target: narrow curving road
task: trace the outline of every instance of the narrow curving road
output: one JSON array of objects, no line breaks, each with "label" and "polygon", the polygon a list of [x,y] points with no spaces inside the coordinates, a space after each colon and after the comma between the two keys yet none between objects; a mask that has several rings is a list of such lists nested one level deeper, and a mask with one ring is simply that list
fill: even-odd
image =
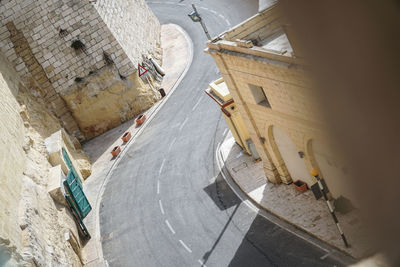
[{"label": "narrow curving road", "polygon": [[[114,170],[103,195],[100,212],[100,224],[104,256],[110,266],[293,266],[342,266],[319,248],[274,224],[246,205],[239,199],[222,178],[216,165],[215,154],[217,144],[223,140],[227,127],[217,106],[203,93],[209,82],[219,78],[218,70],[211,57],[204,53],[206,38],[200,25],[191,22],[187,15],[191,10],[190,3],[184,0],[172,2],[161,1],[147,1],[162,24],[171,23],[180,25],[193,40],[194,58],[189,71],[176,90],[143,132],[129,148]],[[205,0],[195,2],[209,29],[211,35],[216,35],[256,13],[258,8],[258,1],[234,0]]]}]

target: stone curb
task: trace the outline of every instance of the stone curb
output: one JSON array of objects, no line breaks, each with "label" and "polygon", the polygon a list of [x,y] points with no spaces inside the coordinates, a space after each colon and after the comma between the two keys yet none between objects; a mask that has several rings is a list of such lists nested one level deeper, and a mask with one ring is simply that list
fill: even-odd
[{"label": "stone curb", "polygon": [[[221,150],[222,145],[229,139],[227,135],[218,148],[217,146],[217,153],[219,153],[222,162],[221,166],[223,166],[223,167],[232,178],[232,180],[236,185],[246,196],[251,202],[253,204],[257,207],[273,215],[278,218],[278,219],[287,223],[293,226],[304,233],[309,235],[313,237],[334,248],[347,256],[351,257],[351,258],[355,259],[353,256],[346,251],[339,247],[338,247],[310,232],[298,225],[282,217],[278,214],[265,207],[258,202],[258,201],[251,197],[247,191],[243,189],[243,188],[237,180],[236,180],[234,175],[232,175],[231,171],[226,167],[225,166],[226,159],[225,159]],[[218,158],[217,156],[217,160],[219,160]]]},{"label": "stone curb", "polygon": [[[95,205],[95,233],[92,238],[96,239],[96,247],[98,258],[96,259],[104,265],[104,266],[108,267],[108,263],[104,260],[101,242],[100,237],[100,224],[99,215],[100,205],[105,188],[109,181],[112,173],[115,167],[120,160],[126,153],[127,149],[134,143],[136,139],[143,131],[152,120],[161,108],[168,100],[177,88],[180,83],[185,76],[189,69],[192,63],[193,59],[193,43],[191,39],[184,29],[178,25],[174,24],[170,24],[176,27],[185,38],[189,51],[189,60],[186,65],[185,68],[174,83],[171,90],[169,92],[164,98],[153,106],[153,110],[147,115],[146,113],[147,119],[136,133],[134,133],[130,139],[124,147],[119,155],[115,158],[113,163],[110,168],[107,172],[106,176],[101,184],[96,198]],[[85,264],[89,264],[95,260],[95,259]]]}]

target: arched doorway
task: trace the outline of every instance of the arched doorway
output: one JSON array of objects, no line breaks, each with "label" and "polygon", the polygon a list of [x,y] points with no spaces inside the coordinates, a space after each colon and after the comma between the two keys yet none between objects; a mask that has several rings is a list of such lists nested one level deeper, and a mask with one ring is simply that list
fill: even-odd
[{"label": "arched doorway", "polygon": [[346,175],[343,170],[343,166],[339,162],[332,151],[327,146],[316,140],[309,140],[309,152],[313,158],[314,163],[320,171],[321,175],[325,180],[330,191],[332,195],[332,197],[337,198],[342,195],[350,199],[352,195],[349,191],[349,186]]},{"label": "arched doorway", "polygon": [[306,167],[304,160],[299,156],[298,149],[288,135],[283,131],[277,127],[273,125],[272,129],[274,141],[278,149],[280,155],[276,155],[282,159],[293,181],[301,180],[307,183],[309,187],[313,184],[313,180]]}]

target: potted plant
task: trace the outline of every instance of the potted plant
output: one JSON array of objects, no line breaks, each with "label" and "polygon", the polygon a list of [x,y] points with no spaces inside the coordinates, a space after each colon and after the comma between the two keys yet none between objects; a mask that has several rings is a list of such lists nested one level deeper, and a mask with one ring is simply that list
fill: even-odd
[{"label": "potted plant", "polygon": [[111,153],[113,157],[116,157],[121,151],[121,150],[120,146],[115,146],[112,151]]},{"label": "potted plant", "polygon": [[162,98],[166,96],[166,93],[164,89],[162,87],[161,89],[160,87],[159,92]]},{"label": "potted plant", "polygon": [[136,124],[139,126],[143,124],[146,119],[146,116],[143,114],[141,114],[136,120]]},{"label": "potted plant", "polygon": [[121,139],[123,139],[121,140],[125,143],[129,141],[128,140],[131,138],[131,134],[128,130],[128,132],[125,132]]},{"label": "potted plant", "polygon": [[300,180],[298,180],[293,183],[296,189],[297,190],[302,193],[306,191],[307,189],[307,184],[304,182]]}]

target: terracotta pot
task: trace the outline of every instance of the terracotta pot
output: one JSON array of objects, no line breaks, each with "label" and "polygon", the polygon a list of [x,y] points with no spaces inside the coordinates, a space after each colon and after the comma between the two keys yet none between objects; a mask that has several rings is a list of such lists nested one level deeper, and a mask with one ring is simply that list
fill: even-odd
[{"label": "terracotta pot", "polygon": [[162,88],[161,89],[160,87],[159,92],[162,98],[166,96],[165,90]]},{"label": "terracotta pot", "polygon": [[293,183],[296,189],[297,190],[302,193],[305,193],[303,192],[307,191],[308,187],[307,189],[307,184],[300,180],[298,180]]},{"label": "terracotta pot", "polygon": [[120,146],[115,146],[112,151],[111,153],[113,157],[116,157],[121,151],[121,150]]},{"label": "terracotta pot", "polygon": [[136,120],[136,124],[139,126],[143,124],[146,119],[146,116],[143,114],[141,114]]},{"label": "terracotta pot", "polygon": [[128,142],[128,141],[131,137],[131,133],[129,132],[125,132],[121,139],[122,139],[123,142]]}]

